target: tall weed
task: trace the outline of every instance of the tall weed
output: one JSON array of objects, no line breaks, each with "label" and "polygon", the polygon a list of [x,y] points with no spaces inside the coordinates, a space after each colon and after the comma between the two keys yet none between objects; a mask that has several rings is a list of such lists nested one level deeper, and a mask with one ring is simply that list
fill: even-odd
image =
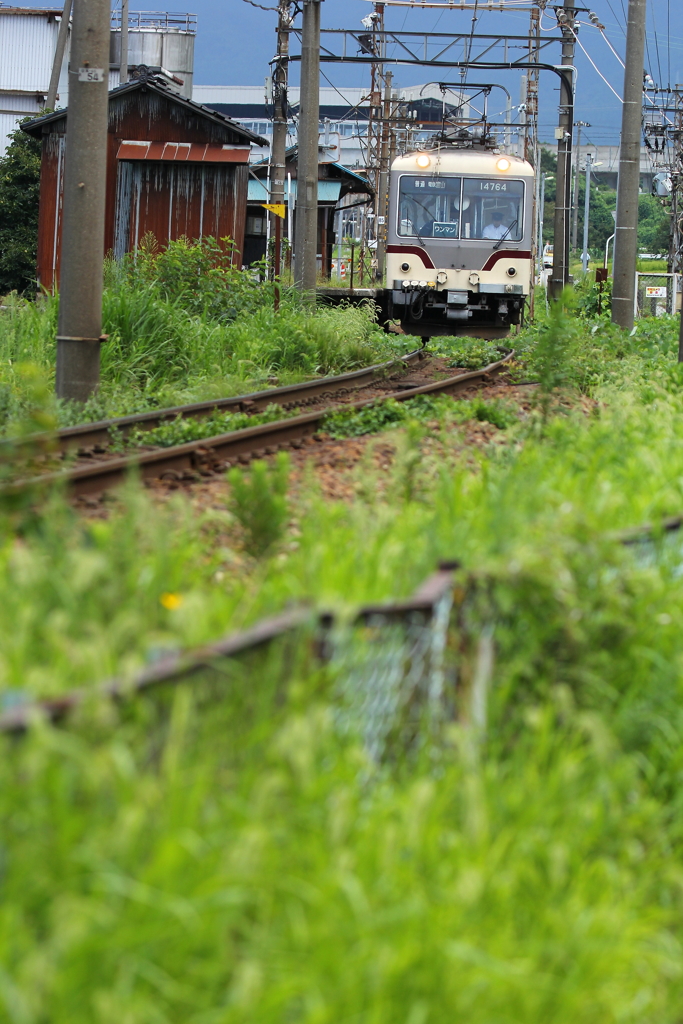
[{"label": "tall weed", "polygon": [[282,538],[289,516],[287,497],[290,463],[287,453],[279,452],[272,467],[262,460],[254,460],[247,472],[234,467],[227,475],[231,488],[229,508],[244,530],[245,548],[249,554],[258,557],[265,555]]}]

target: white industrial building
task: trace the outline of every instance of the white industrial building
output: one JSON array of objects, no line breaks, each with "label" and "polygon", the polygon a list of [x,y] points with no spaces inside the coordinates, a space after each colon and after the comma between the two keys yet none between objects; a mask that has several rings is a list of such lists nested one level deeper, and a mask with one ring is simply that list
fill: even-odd
[{"label": "white industrial building", "polygon": [[[5,150],[9,133],[14,130],[18,119],[37,115],[45,106],[62,15],[62,8],[34,8],[11,6],[0,2],[0,154]],[[185,96],[191,99],[196,29],[196,16],[187,14],[170,14],[161,12],[131,12],[129,16],[129,69],[142,64],[158,69],[167,77],[169,84]],[[119,84],[121,11],[112,11],[110,55],[110,89]],[[59,80],[57,106],[64,107],[68,102],[68,76],[69,46],[67,42]]]},{"label": "white industrial building", "polygon": [[[328,148],[335,160],[350,168],[360,169],[366,165],[365,142],[370,114],[367,88],[349,87],[320,87],[320,120],[322,141]],[[193,99],[230,117],[256,133],[267,138],[272,134],[272,101],[266,93],[266,86],[226,86],[194,85]],[[441,125],[444,106],[442,93],[436,82],[394,90],[394,96],[410,113],[417,127],[424,125],[424,130],[411,129],[411,139],[415,143],[427,138]],[[292,115],[289,125],[290,134],[288,144],[293,145],[296,141],[296,117],[299,105],[299,87],[293,86],[288,89],[288,100]],[[268,157],[268,150],[252,148],[252,161],[257,162]],[[452,110],[456,101],[454,94],[448,94],[447,107]],[[469,117],[469,108],[466,102],[461,109],[462,116]]]}]

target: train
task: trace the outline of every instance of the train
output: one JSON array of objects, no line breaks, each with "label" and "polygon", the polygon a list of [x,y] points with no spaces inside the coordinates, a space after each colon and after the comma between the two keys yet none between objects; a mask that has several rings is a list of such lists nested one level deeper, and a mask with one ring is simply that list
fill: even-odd
[{"label": "train", "polygon": [[507,336],[512,326],[522,323],[533,285],[532,236],[534,210],[534,168],[528,161],[467,137],[463,140],[439,139],[421,149],[397,157],[391,165],[389,184],[389,219],[387,227],[386,274],[383,306],[390,320],[399,321],[404,333],[420,336],[424,343],[432,336],[460,334],[495,339]]}]

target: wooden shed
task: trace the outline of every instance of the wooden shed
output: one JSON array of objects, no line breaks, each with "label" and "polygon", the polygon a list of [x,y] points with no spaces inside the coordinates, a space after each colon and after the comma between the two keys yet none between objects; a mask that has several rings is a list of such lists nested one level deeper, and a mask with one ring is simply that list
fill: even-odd
[{"label": "wooden shed", "polygon": [[[261,138],[225,116],[181,96],[153,77],[142,77],[109,92],[109,111],[105,235],[105,252],[112,251],[118,257],[135,248],[146,233],[152,232],[161,246],[180,237],[231,237],[237,245],[236,263],[242,264],[247,199],[248,164],[251,144],[264,145]],[[42,138],[42,153],[37,275],[39,284],[50,290],[59,280],[63,176],[68,108],[43,116],[22,126],[29,134]]]}]

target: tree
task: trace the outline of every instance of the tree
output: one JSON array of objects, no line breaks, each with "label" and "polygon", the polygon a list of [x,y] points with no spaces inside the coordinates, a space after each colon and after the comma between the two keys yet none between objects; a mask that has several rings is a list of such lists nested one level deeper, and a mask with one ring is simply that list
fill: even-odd
[{"label": "tree", "polygon": [[41,152],[41,143],[18,128],[10,134],[11,142],[4,157],[0,158],[0,296],[14,289],[21,292],[29,288],[35,280],[36,268]]},{"label": "tree", "polygon": [[649,253],[668,253],[670,238],[670,221],[667,209],[663,207],[662,201],[653,196],[642,193],[639,197],[638,218],[638,245],[640,250]]}]

